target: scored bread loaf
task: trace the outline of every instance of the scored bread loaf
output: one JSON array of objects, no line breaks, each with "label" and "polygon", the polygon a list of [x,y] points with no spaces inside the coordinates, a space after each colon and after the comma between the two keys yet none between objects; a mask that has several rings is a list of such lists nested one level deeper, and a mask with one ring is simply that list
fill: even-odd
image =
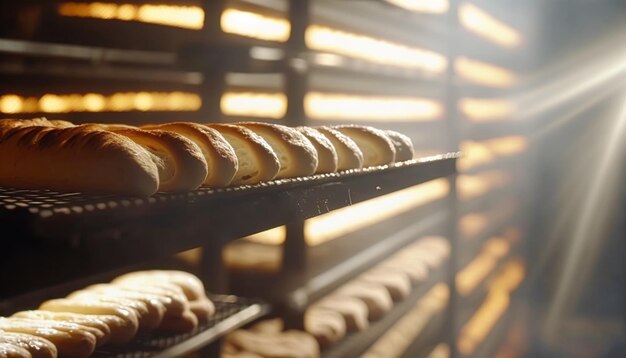
[{"label": "scored bread loaf", "polygon": [[322,348],[330,347],[335,344],[340,340],[346,336],[346,324],[340,313],[334,311],[317,308],[310,308],[305,312],[304,319],[304,327],[305,331],[314,337]]},{"label": "scored bread loaf", "polygon": [[32,356],[27,350],[20,346],[10,343],[0,343],[0,358],[32,358]]},{"label": "scored bread loaf", "polygon": [[59,128],[40,126],[23,126],[9,129],[4,132],[0,141],[0,186],[24,189],[48,189],[62,191],[124,194],[138,196],[149,196],[157,191],[159,184],[158,168],[153,161],[150,153],[124,136],[104,131],[79,126],[64,128]]},{"label": "scored bread loaf", "polygon": [[7,318],[0,318],[0,331],[28,334],[43,338],[53,343],[57,349],[59,356],[73,358],[85,358],[90,356],[93,352],[96,346],[96,337],[92,334],[83,330],[78,329],[71,331],[63,331],[53,328],[48,325],[40,323],[41,321],[32,320],[28,321],[17,321]]},{"label": "scored bread loaf", "polygon": [[238,169],[238,165],[237,156],[234,149],[224,137],[216,130],[199,124],[187,122],[170,123],[157,125],[143,126],[144,129],[157,129],[174,132],[179,134],[194,142],[202,151],[208,166],[208,174],[203,184],[210,187],[226,187],[231,183]]},{"label": "scored bread loaf", "polygon": [[14,119],[4,119],[0,120],[0,137],[9,129],[19,127],[40,126],[62,128],[72,127],[75,125],[70,122],[61,120],[49,120],[45,118],[35,118],[31,119],[22,119],[18,120]]},{"label": "scored bread loaf", "polygon": [[161,302],[167,308],[164,317],[179,316],[190,309],[189,302],[180,288],[174,285],[162,284],[157,285],[144,283],[139,284],[130,282],[130,283],[121,282],[121,283],[106,285],[99,285],[89,286],[87,289],[95,288],[96,292],[102,288],[97,286],[113,286],[117,289],[133,293],[138,293],[153,296]]},{"label": "scored bread loaf", "polygon": [[395,162],[395,148],[392,142],[384,131],[369,126],[353,125],[342,125],[333,127],[333,128],[339,131],[353,140],[357,145],[363,154],[363,167],[389,164]]},{"label": "scored bread loaf", "polygon": [[235,151],[238,161],[238,169],[232,182],[233,185],[253,184],[274,179],[280,170],[280,163],[278,158],[269,144],[260,136],[254,132],[244,127],[230,124],[208,124],[209,127],[217,130],[229,143]]},{"label": "scored bread loaf", "polygon": [[[23,348],[29,353],[32,358],[57,358],[58,353],[57,349],[52,342],[43,338],[33,335],[20,333],[0,332],[0,344],[9,344]],[[0,357],[2,357],[1,353]]]},{"label": "scored bread loaf", "polygon": [[75,291],[66,297],[69,299],[74,300],[86,300],[98,302],[118,304],[134,311],[138,317],[139,329],[141,331],[150,331],[158,328],[164,317],[165,308],[159,304],[155,305],[148,301],[116,295],[86,291]]},{"label": "scored bread loaf", "polygon": [[411,280],[407,273],[403,272],[394,272],[381,268],[375,268],[360,275],[356,281],[360,281],[379,284],[385,287],[394,301],[399,301],[405,298],[410,294],[411,288]]},{"label": "scored bread loaf", "polygon": [[301,133],[312,143],[316,150],[318,159],[318,165],[315,174],[324,173],[332,173],[337,171],[338,163],[338,159],[337,152],[331,141],[325,136],[317,130],[313,128],[300,126],[295,128],[297,130]]},{"label": "scored bread loaf", "polygon": [[[76,315],[70,319],[64,319],[45,317],[42,315],[36,313],[39,311],[24,311],[13,314],[11,317],[17,319],[36,320],[54,322],[62,322],[79,325],[80,326],[88,327],[92,330],[87,330],[96,336],[99,345],[103,344],[110,341],[112,333],[111,332],[111,328],[105,323],[95,317],[84,315]],[[93,331],[93,330],[97,330],[99,332]]]},{"label": "scored bread loaf", "polygon": [[133,329],[133,337],[139,329],[139,320],[135,311],[118,304],[88,300],[53,299],[45,302],[40,305],[39,309],[44,311],[63,312],[96,315],[114,315],[124,320],[126,329]]},{"label": "scored bread loaf", "polygon": [[91,334],[95,339],[96,347],[104,344],[108,342],[110,338],[110,330],[102,330],[93,326],[91,326],[74,323],[58,320],[50,320],[34,319],[14,317],[7,318],[13,323],[19,323],[35,325],[43,329],[54,329],[71,334],[78,331]]},{"label": "scored bread loaf", "polygon": [[370,321],[381,319],[387,312],[391,310],[393,306],[393,302],[387,290],[382,285],[364,282],[353,281],[338,289],[333,295],[352,297],[356,298],[364,302],[368,308],[368,317]]},{"label": "scored bread loaf", "polygon": [[351,138],[332,128],[324,126],[314,128],[317,130],[329,140],[335,149],[337,154],[338,160],[337,170],[342,171],[352,169],[361,169],[363,166],[363,154],[355,142]]},{"label": "scored bread loaf", "polygon": [[357,298],[352,297],[331,295],[326,297],[312,305],[311,308],[314,308],[330,310],[338,313],[342,316],[345,322],[347,331],[350,332],[361,331],[365,330],[369,327],[368,314],[368,308],[366,304]]},{"label": "scored bread loaf", "polygon": [[318,162],[317,153],[312,143],[303,134],[292,128],[285,126],[267,123],[249,122],[243,122],[238,124],[253,131],[262,137],[272,148],[278,157],[280,164],[280,172],[276,175],[276,179],[306,176],[314,174],[317,168]]},{"label": "scored bread loaf", "polygon": [[33,319],[48,320],[57,320],[86,325],[95,325],[101,329],[100,324],[104,324],[109,329],[110,335],[109,343],[116,344],[127,342],[131,340],[136,335],[136,329],[129,325],[122,319],[113,315],[91,315],[62,312],[57,312],[37,310],[17,312],[13,317],[17,317]]},{"label": "scored bread loaf", "polygon": [[413,143],[409,137],[403,134],[396,131],[390,130],[384,130],[385,133],[391,141],[394,146],[396,151],[396,155],[395,160],[397,162],[409,160],[413,159],[414,151]]},{"label": "scored bread loaf", "polygon": [[205,181],[208,171],[207,163],[201,150],[195,143],[181,135],[173,132],[158,130],[146,130],[131,128],[124,125],[106,125],[107,130],[126,136],[149,152],[158,169],[159,175],[159,191],[175,192],[195,190]]}]

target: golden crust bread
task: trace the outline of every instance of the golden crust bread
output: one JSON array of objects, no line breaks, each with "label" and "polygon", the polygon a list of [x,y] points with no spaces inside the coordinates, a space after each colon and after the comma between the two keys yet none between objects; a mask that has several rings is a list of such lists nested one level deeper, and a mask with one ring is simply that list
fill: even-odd
[{"label": "golden crust bread", "polygon": [[113,315],[118,317],[123,320],[128,331],[132,330],[134,335],[138,331],[139,325],[139,320],[134,310],[125,307],[119,304],[89,300],[54,299],[45,302],[40,305],[39,309],[44,311],[63,312],[75,313],[101,316],[102,315]]},{"label": "golden crust bread", "polygon": [[[15,344],[9,343],[0,343],[0,358],[32,358],[32,356],[27,350],[20,346]],[[0,336],[2,333],[0,331]]]},{"label": "golden crust bread", "polygon": [[295,129],[301,133],[312,143],[316,150],[318,159],[318,164],[315,174],[326,173],[332,173],[337,171],[338,163],[338,156],[335,148],[330,140],[316,129],[308,127],[296,127]]},{"label": "golden crust bread", "polygon": [[414,153],[414,149],[413,144],[410,138],[403,134],[396,131],[390,130],[384,130],[385,133],[391,141],[394,146],[396,151],[395,162],[405,161],[413,159]]},{"label": "golden crust bread", "polygon": [[280,163],[278,157],[269,144],[260,136],[251,130],[244,127],[230,124],[208,124],[207,126],[220,132],[233,148],[237,156],[239,166],[236,174],[232,182],[233,185],[253,184],[274,179],[280,170]]},{"label": "golden crust bread", "polygon": [[144,126],[145,129],[157,129],[174,132],[184,136],[199,146],[202,151],[208,166],[208,174],[203,184],[210,187],[226,187],[231,183],[238,169],[238,163],[237,156],[234,149],[222,135],[216,130],[200,124],[185,122],[177,122],[158,125]]},{"label": "golden crust bread", "polygon": [[148,196],[155,193],[159,185],[158,170],[149,153],[140,146],[122,135],[80,126],[61,128],[38,126],[22,126],[6,130],[0,140],[0,186],[28,189],[47,189],[63,191],[125,194],[139,196]]},{"label": "golden crust bread", "polygon": [[275,152],[279,159],[280,165],[280,170],[276,177],[278,179],[306,176],[314,174],[317,168],[318,162],[317,153],[314,146],[303,134],[292,128],[280,125],[266,123],[252,122],[243,122],[238,124],[250,129],[265,139]]},{"label": "golden crust bread", "polygon": [[338,296],[332,295],[326,297],[312,305],[311,308],[324,309],[333,311],[338,313],[343,317],[348,332],[363,331],[369,327],[368,314],[368,308],[366,304],[357,298],[345,296]]},{"label": "golden crust bread", "polygon": [[0,330],[8,332],[31,334],[45,339],[53,343],[57,349],[59,356],[63,357],[82,358],[89,357],[93,352],[96,346],[96,337],[92,334],[81,329],[76,329],[67,331],[63,331],[49,326],[44,323],[37,323],[40,321],[16,321],[12,319],[4,318],[0,318]]},{"label": "golden crust bread", "polygon": [[197,189],[205,180],[208,173],[207,163],[201,150],[196,144],[182,136],[172,132],[157,130],[125,129],[109,129],[117,133],[126,136],[141,146],[152,154],[152,158],[159,169],[159,191],[174,192],[188,191]]},{"label": "golden crust bread", "polygon": [[399,272],[391,272],[388,270],[375,268],[362,274],[357,279],[357,281],[367,282],[381,285],[385,287],[394,301],[400,301],[408,296],[411,291],[411,280],[407,273]]},{"label": "golden crust bread", "polygon": [[352,297],[359,299],[365,303],[368,307],[368,317],[370,321],[381,319],[387,312],[391,310],[393,306],[393,302],[387,290],[382,285],[356,281],[352,281],[338,289],[333,295]]},{"label": "golden crust bread", "polygon": [[352,169],[361,169],[363,166],[363,154],[355,142],[347,136],[336,130],[329,127],[322,126],[315,128],[327,138],[332,144],[337,152],[338,162],[337,170],[340,171]]},{"label": "golden crust bread", "polygon": [[353,125],[342,125],[332,127],[350,138],[356,143],[363,154],[363,166],[365,167],[389,164],[395,162],[395,148],[392,142],[384,131],[369,126]]},{"label": "golden crust bread", "polygon": [[321,348],[329,347],[335,344],[340,340],[346,336],[346,324],[342,316],[337,312],[329,310],[313,308],[309,308],[305,313],[304,320],[304,325],[305,331],[314,336]]},{"label": "golden crust bread", "polygon": [[[0,344],[11,344],[23,348],[34,358],[56,358],[58,353],[57,349],[52,342],[43,338],[33,335],[20,333],[0,332]],[[2,357],[1,353],[0,357]]]}]

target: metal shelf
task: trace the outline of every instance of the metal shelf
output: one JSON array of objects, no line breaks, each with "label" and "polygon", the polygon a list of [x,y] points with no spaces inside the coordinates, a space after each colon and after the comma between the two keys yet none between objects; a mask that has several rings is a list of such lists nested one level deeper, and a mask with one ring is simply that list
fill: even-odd
[{"label": "metal shelf", "polygon": [[[446,274],[447,265],[441,264],[436,270],[431,272],[427,281],[421,283],[415,287],[409,297],[395,305],[392,311],[386,314],[381,320],[371,323],[368,329],[362,332],[354,333],[346,337],[337,345],[322,352],[322,356],[326,358],[357,357],[361,355],[399,320],[414,307],[417,301],[421,298],[436,284],[442,282],[446,282],[447,272]],[[438,321],[438,327],[429,327],[435,329],[439,333],[444,320],[438,320],[435,315],[432,320]]]},{"label": "metal shelf", "polygon": [[154,334],[138,337],[130,343],[124,345],[100,348],[93,354],[93,358],[142,358],[146,357],[159,358],[167,358],[184,356],[197,351],[215,341],[225,334],[234,330],[266,314],[269,310],[269,306],[258,301],[243,299],[235,296],[209,295],[210,299],[215,303],[216,312],[209,322],[202,325],[193,333],[174,335]]},{"label": "metal shelf", "polygon": [[74,193],[65,194],[43,191],[0,189],[0,226],[5,234],[0,243],[0,248],[13,254],[0,262],[0,298],[5,298],[37,288],[148,260],[167,256],[194,247],[211,245],[216,251],[227,241],[277,226],[292,223],[437,178],[454,174],[456,152],[386,166],[299,178],[280,180],[255,185],[220,189],[203,188],[193,192],[178,194],[158,194],[147,199],[86,195]]}]

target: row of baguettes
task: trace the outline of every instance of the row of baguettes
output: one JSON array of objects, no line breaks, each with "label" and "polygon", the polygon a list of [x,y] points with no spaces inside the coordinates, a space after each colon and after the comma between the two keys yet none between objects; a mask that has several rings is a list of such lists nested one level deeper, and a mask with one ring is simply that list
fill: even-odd
[{"label": "row of baguettes", "polygon": [[279,318],[261,321],[248,329],[241,329],[233,332],[225,337],[221,358],[254,357],[266,358],[271,357],[299,357],[316,358],[320,356],[320,349],[327,349],[337,344],[350,333],[365,331],[369,328],[370,323],[384,318],[387,313],[391,311],[395,303],[403,300],[409,296],[413,288],[427,279],[431,272],[439,267],[449,255],[449,244],[445,238],[432,236],[422,238],[370,269],[308,307],[304,316],[304,331],[290,330],[285,331],[283,321]]},{"label": "row of baguettes", "polygon": [[292,128],[280,125],[254,122],[245,122],[234,124],[204,124],[181,122],[137,127],[118,124],[89,124],[77,125],[64,121],[40,119],[24,120],[0,120],[0,186],[28,189],[48,189],[62,191],[122,194],[147,197],[158,191],[177,192],[194,190],[203,185],[210,187],[250,184],[277,179],[312,175],[393,163],[413,159],[413,147],[410,139],[405,135],[392,131],[385,131],[366,126],[304,127]]},{"label": "row of baguettes", "polygon": [[18,312],[7,318],[0,317],[0,357],[33,358],[52,358],[61,357],[76,358],[89,357],[97,347],[107,344],[119,344],[131,341],[137,333],[155,331],[182,333],[193,332],[198,326],[199,322],[207,321],[215,312],[215,306],[206,296],[202,282],[196,276],[180,271],[167,271],[155,270],[134,272],[118,277],[109,284],[96,284],[72,293],[65,298],[46,301],[36,310]]}]

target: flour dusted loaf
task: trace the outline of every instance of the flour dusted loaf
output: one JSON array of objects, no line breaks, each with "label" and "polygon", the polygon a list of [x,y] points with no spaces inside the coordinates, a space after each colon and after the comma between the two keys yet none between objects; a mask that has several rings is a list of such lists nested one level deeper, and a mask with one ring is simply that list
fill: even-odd
[{"label": "flour dusted loaf", "polygon": [[226,187],[231,183],[238,169],[238,163],[237,156],[234,149],[224,137],[215,129],[200,124],[187,122],[170,123],[157,125],[143,126],[144,129],[157,129],[174,132],[183,136],[192,141],[201,149],[208,166],[208,173],[203,184],[210,187]]},{"label": "flour dusted loaf", "polygon": [[[20,333],[0,332],[0,344],[8,344],[19,347],[27,351],[32,358],[56,358],[58,355],[58,351],[52,342],[43,338],[33,335]],[[0,357],[3,357],[1,353],[0,352]]]},{"label": "flour dusted loaf", "polygon": [[389,164],[395,162],[396,152],[394,144],[384,131],[369,126],[353,125],[340,125],[333,128],[351,138],[357,145],[363,154],[363,166],[365,167]]},{"label": "flour dusted loaf", "polygon": [[311,175],[315,173],[318,165],[318,158],[316,149],[306,136],[293,128],[275,124],[252,122],[243,122],[238,124],[253,131],[262,137],[272,148],[278,157],[280,165],[280,170],[276,177],[278,179],[305,176]]},{"label": "flour dusted loaf", "polygon": [[149,152],[126,137],[102,130],[96,130],[79,126],[63,128],[58,128],[47,126],[18,126],[4,131],[0,141],[0,186],[27,189],[50,189],[59,191],[127,194],[137,196],[148,196],[154,194],[159,186],[159,171]]},{"label": "flour dusted loaf", "polygon": [[391,141],[395,148],[396,155],[395,160],[397,162],[409,160],[413,159],[414,151],[413,143],[409,137],[403,134],[396,131],[390,130],[385,130],[384,132]]},{"label": "flour dusted loaf", "polygon": [[342,171],[352,169],[362,169],[364,160],[363,154],[357,145],[351,138],[332,128],[324,126],[314,128],[328,139],[334,147],[337,154],[337,170]]},{"label": "flour dusted loaf", "polygon": [[270,145],[260,136],[251,130],[241,126],[230,124],[208,124],[208,127],[215,129],[228,141],[235,151],[238,162],[238,169],[232,182],[233,185],[253,184],[274,179],[280,170],[280,163],[276,154]]},{"label": "flour dusted loaf", "polygon": [[312,143],[317,153],[318,163],[315,173],[317,174],[324,173],[332,173],[337,171],[338,165],[338,157],[337,152],[331,141],[319,131],[313,128],[301,126],[295,128],[302,134]]}]

